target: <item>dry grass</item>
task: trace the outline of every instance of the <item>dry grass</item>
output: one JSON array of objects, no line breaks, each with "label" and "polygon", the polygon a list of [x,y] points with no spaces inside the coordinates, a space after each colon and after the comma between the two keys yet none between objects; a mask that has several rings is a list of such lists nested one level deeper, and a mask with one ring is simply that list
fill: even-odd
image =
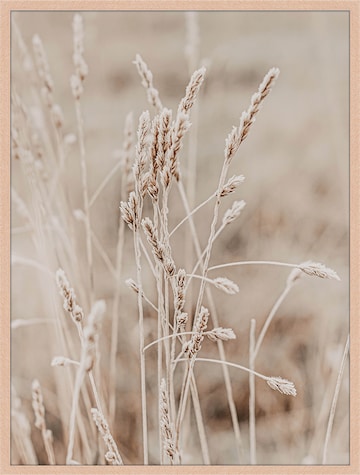
[{"label": "dry grass", "polygon": [[[96,59],[86,46],[87,28],[95,43],[96,25],[110,25],[110,18],[86,14],[73,16],[73,43],[60,69],[38,34],[28,43],[29,14],[20,14],[13,24],[12,177],[13,223],[13,365],[14,402],[12,433],[12,464],[217,464],[348,463],[349,449],[348,373],[346,369],[348,325],[347,240],[347,204],[341,204],[347,177],[346,168],[334,179],[323,157],[311,166],[308,160],[299,161],[298,148],[291,140],[288,110],[296,109],[297,89],[287,91],[288,69],[278,87],[279,70],[268,65],[243,81],[249,104],[242,113],[234,99],[237,87],[226,93],[222,85],[239,74],[231,60],[223,72],[214,60],[226,58],[219,43],[211,62],[200,61],[200,44],[209,45],[208,31],[214,15],[170,14],[166,18],[187,28],[185,61],[170,63],[188,83],[173,81],[170,95],[164,77],[138,54],[121,64],[125,71],[136,70],[140,77],[132,76],[125,96],[134,95],[134,104],[124,98],[120,115],[111,115],[102,140],[97,140],[101,107],[95,101]],[[240,155],[273,155],[275,141],[281,146],[277,123],[287,128],[285,141],[294,155],[291,165],[283,168],[271,159],[252,168]],[[346,122],[336,123],[339,152],[346,144]],[[308,125],[303,126],[300,144],[316,143]],[[224,129],[226,107],[238,124]],[[334,72],[324,87],[331,88],[344,77]],[[31,396],[38,432],[29,426]],[[287,90],[278,109],[276,91],[280,86]],[[112,145],[116,150],[110,167],[104,160]],[[136,83],[143,85],[143,100],[136,99]],[[54,13],[66,25],[70,26],[70,15]],[[58,88],[67,67],[71,81]],[[232,23],[223,22],[231,42]],[[326,32],[326,26],[310,15],[312,21]],[[106,105],[111,94],[101,87]],[[136,13],[139,23],[149,21]],[[120,119],[124,127],[123,137],[119,132]],[[150,17],[154,23],[163,13]],[[165,52],[173,54],[174,44]]]}]

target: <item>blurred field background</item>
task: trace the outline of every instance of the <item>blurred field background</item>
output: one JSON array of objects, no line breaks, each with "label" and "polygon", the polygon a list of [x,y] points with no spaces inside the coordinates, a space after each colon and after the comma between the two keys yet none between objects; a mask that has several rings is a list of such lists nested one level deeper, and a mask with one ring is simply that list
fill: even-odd
[{"label": "blurred field background", "polygon": [[[198,14],[200,63],[208,68],[199,101],[198,144],[195,204],[200,203],[216,189],[226,136],[238,121],[267,70],[276,65],[281,75],[232,165],[231,174],[244,174],[246,179],[236,195],[248,203],[240,219],[227,228],[215,245],[211,265],[239,260],[274,260],[297,263],[310,259],[336,269],[342,282],[303,277],[277,312],[256,363],[260,372],[293,380],[299,393],[295,399],[271,391],[262,381],[257,382],[256,416],[258,464],[320,464],[329,412],[339,366],[349,327],[349,19],[347,12],[202,12]],[[133,110],[135,122],[142,111],[150,108],[133,61],[139,52],[154,74],[154,83],[165,106],[176,109],[190,77],[185,51],[187,23],[183,12],[84,12],[85,56],[89,70],[82,99],[90,196],[117,162],[126,114]],[[226,297],[214,290],[222,327],[233,327],[238,339],[226,343],[227,360],[248,365],[249,321],[255,317],[258,330],[286,283],[288,268],[246,266],[221,271],[240,286],[239,294]],[[55,380],[61,369],[49,367],[54,354],[52,325],[41,324],[12,330],[12,382],[30,420],[34,420],[31,410],[31,380],[38,378],[43,389],[49,427],[54,433],[57,461],[64,464],[66,435],[61,430]],[[115,437],[127,463],[141,463],[136,297],[124,284],[117,361],[117,405]],[[72,73],[72,12],[16,12],[12,15],[29,49],[34,33],[42,38],[55,84],[55,97],[65,113],[65,133],[76,133],[75,110],[68,79]],[[220,365],[200,364],[195,370],[213,465],[238,463]],[[22,265],[12,265],[12,319],[52,318],[47,301],[46,279],[35,270]],[[115,257],[120,199],[120,175],[116,173],[91,209],[93,229],[112,261]],[[328,464],[349,464],[349,373],[345,370],[329,449]],[[243,463],[248,464],[248,374],[230,369],[244,447]],[[12,207],[12,254],[36,260],[36,251],[23,226],[23,219]],[[66,178],[73,208],[82,208],[78,144],[73,145],[66,163]],[[12,48],[12,87],[30,107],[32,97],[14,36]],[[95,297],[104,298],[111,309],[114,289],[108,270],[95,250]],[[12,160],[12,185],[25,202],[30,198],[19,162]],[[195,218],[202,245],[207,243],[212,207],[206,206]],[[195,430],[188,435],[188,451],[184,463],[202,464]],[[135,275],[130,233],[126,241],[124,280]],[[174,225],[185,215],[176,191],[171,196],[171,221]],[[183,226],[174,244],[175,262],[183,261],[184,241],[189,227]],[[106,374],[109,323],[105,322],[101,338],[102,362]],[[145,316],[148,343],[156,337],[156,319],[150,311]],[[150,416],[151,463],[156,463],[156,427]],[[46,463],[37,429],[31,429],[39,463]],[[81,226],[76,227],[79,260],[85,262],[85,246]],[[148,366],[149,402],[157,399],[151,388],[156,376]],[[202,354],[217,357],[216,348],[207,343],[203,345]],[[180,158],[186,162],[187,139]],[[12,463],[22,463],[14,449]],[[144,281],[150,290],[155,284]]]}]

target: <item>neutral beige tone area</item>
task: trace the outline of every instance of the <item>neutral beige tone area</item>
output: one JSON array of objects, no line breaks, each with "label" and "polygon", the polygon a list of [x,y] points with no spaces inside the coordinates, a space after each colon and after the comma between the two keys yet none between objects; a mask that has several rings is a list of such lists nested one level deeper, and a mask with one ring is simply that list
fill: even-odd
[{"label": "neutral beige tone area", "polygon": [[[165,1],[97,2],[1,1],[1,177],[0,200],[1,368],[1,474],[81,473],[158,474],[360,474],[359,360],[360,322],[359,301],[360,184],[359,149],[359,26],[360,2],[353,2]],[[283,395],[274,394],[267,403],[268,388],[257,387],[258,404],[257,427],[260,465],[168,466],[10,466],[10,362],[13,380],[27,409],[31,408],[31,379],[49,382],[49,396],[54,386],[50,374],[55,370],[42,361],[44,356],[50,361],[53,354],[46,339],[36,331],[14,330],[10,349],[10,291],[12,296],[12,318],[24,318],[41,313],[41,295],[36,288],[36,273],[13,267],[10,290],[10,81],[10,11],[18,11],[14,17],[28,45],[36,32],[44,42],[57,88],[57,98],[66,113],[69,133],[76,129],[74,108],[68,81],[71,71],[71,10],[84,12],[86,47],[85,54],[89,67],[82,101],[86,115],[85,128],[90,187],[92,191],[113,166],[120,146],[126,113],[133,108],[135,122],[143,109],[150,109],[132,61],[136,53],[141,53],[152,70],[155,83],[164,102],[175,110],[189,78],[184,53],[185,24],[180,10],[210,10],[199,15],[201,52],[208,70],[200,101],[196,203],[203,201],[216,187],[225,138],[245,108],[263,76],[271,66],[279,66],[281,73],[229,175],[243,173],[247,179],[235,198],[246,200],[247,206],[243,221],[227,231],[216,247],[213,263],[235,260],[265,259],[300,262],[309,258],[323,262],[341,275],[341,284],[326,280],[298,287],[285,306],[264,347],[258,369],[313,384],[315,377],[309,376],[309,365],[314,365],[314,375],[330,372],[332,377],[320,381],[325,400],[326,382],[334,387],[339,359],[346,338],[348,309],[350,303],[350,371],[345,373],[338,409],[344,421],[342,430],[335,431],[334,454],[336,446],[347,447],[350,428],[350,451],[336,459],[339,466],[262,465],[261,460],[271,460],[272,445],[284,451],[283,460],[298,456],[296,445],[303,453],[306,440],[300,436],[305,419],[320,411],[321,391],[307,396],[317,403],[306,413],[303,388],[288,408]],[[241,290],[238,296],[226,298],[216,294],[225,318],[220,324],[236,329],[237,339],[226,347],[229,360],[248,365],[248,339],[250,319],[256,316],[259,325],[281,290],[288,271],[240,272],[224,269],[224,275],[237,282]],[[226,401],[220,369],[199,364],[199,389],[204,388],[204,410],[210,429],[211,456],[220,445],[233,458],[230,416],[223,416]],[[118,208],[119,195],[116,175],[93,208],[97,235],[112,257],[116,244],[117,217],[111,206]],[[237,411],[245,417],[240,426],[246,440],[248,394],[241,389],[248,385],[248,377],[236,371],[231,373],[239,398]],[[110,300],[111,287],[106,265],[96,256],[98,274],[95,280],[98,294]],[[12,252],[31,258],[33,250],[25,237],[12,236]],[[124,387],[130,381],[122,368],[117,386],[129,406],[139,396]],[[346,54],[347,10],[350,14],[350,112],[347,103],[347,60]],[[21,94],[26,94],[26,81],[14,53],[12,70]],[[70,157],[75,165],[68,168],[69,185],[76,190],[80,169],[74,152]],[[135,320],[124,327],[130,336],[119,340],[124,348],[130,347],[136,330]],[[16,162],[12,167],[12,186],[21,191],[24,182]],[[201,212],[199,219],[201,240],[205,242],[208,232],[208,214]],[[129,460],[141,456],[138,447],[129,443],[126,448]],[[126,410],[118,409],[129,435],[131,423]],[[136,298],[128,291],[129,312],[136,310]],[[83,206],[81,191],[74,193],[74,208]],[[180,221],[182,209],[174,202],[174,222]],[[78,249],[80,262],[86,262],[85,244]],[[13,213],[12,227],[20,228],[21,220]],[[136,38],[134,24],[143,29],[144,36]],[[241,309],[243,320],[238,324],[234,310]],[[289,408],[297,414],[296,423],[287,416]],[[306,358],[308,366],[301,372],[297,365]],[[332,340],[329,349],[320,345],[327,337]],[[339,68],[330,79],[333,59]],[[111,10],[140,10],[119,15]],[[124,280],[133,268],[125,264]],[[137,375],[135,356],[130,372]],[[63,10],[56,21],[52,20],[56,10]],[[346,407],[350,390],[350,418]],[[278,446],[274,442],[276,433],[282,439]],[[133,252],[128,238],[127,256]],[[350,280],[346,278],[350,254]],[[322,366],[317,364],[316,354],[321,355]],[[350,170],[346,169],[350,145]],[[286,429],[291,432],[293,439],[287,440]],[[235,10],[230,19],[226,10]],[[347,204],[350,184],[350,210]],[[350,218],[350,237],[346,227]],[[115,436],[122,440],[120,428]],[[119,351],[120,361],[127,356]],[[350,144],[346,135],[350,127]],[[147,12],[156,9],[169,12]],[[303,10],[319,10],[318,14]],[[51,409],[57,406],[52,398]],[[164,28],[166,14],[169,24]],[[96,13],[99,8],[108,12]]]}]

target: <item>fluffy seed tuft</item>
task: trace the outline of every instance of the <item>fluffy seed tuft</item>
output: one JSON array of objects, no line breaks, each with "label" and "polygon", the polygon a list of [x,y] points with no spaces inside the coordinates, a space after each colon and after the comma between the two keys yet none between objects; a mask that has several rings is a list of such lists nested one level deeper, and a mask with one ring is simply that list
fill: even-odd
[{"label": "fluffy seed tuft", "polygon": [[212,282],[215,286],[217,288],[224,291],[226,293],[230,295],[233,295],[239,292],[239,288],[237,284],[230,280],[226,278],[222,277],[219,277],[214,279],[213,278]]},{"label": "fluffy seed tuft", "polygon": [[339,281],[341,280],[337,273],[333,270],[320,263],[317,263],[312,261],[308,261],[299,265],[299,267],[302,271],[308,275],[312,276],[316,276],[323,279],[334,279]]},{"label": "fluffy seed tuft", "polygon": [[294,398],[297,394],[297,392],[294,383],[290,381],[280,377],[269,377],[271,378],[267,379],[267,383],[270,387],[271,389],[276,390],[283,394],[288,395],[294,396]]},{"label": "fluffy seed tuft", "polygon": [[215,342],[219,340],[227,341],[231,339],[236,339],[236,336],[233,330],[230,328],[217,327],[207,333],[206,335],[210,340]]}]

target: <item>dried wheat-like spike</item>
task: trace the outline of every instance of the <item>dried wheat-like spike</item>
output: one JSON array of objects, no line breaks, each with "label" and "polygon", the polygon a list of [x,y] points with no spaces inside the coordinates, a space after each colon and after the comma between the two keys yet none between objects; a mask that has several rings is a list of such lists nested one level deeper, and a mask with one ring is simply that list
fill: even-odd
[{"label": "dried wheat-like spike", "polygon": [[179,463],[179,454],[176,448],[175,440],[175,436],[173,424],[170,421],[169,401],[168,394],[166,388],[165,378],[162,378],[160,386],[160,426],[163,444],[163,448],[165,452],[168,456],[172,464]]},{"label": "dried wheat-like spike", "polygon": [[63,269],[59,268],[56,272],[56,279],[60,294],[64,298],[64,302],[63,306],[66,311],[70,313],[71,316],[75,323],[81,322],[84,318],[84,314],[82,308],[77,304],[76,299],[76,295],[73,288],[71,287],[69,282]]},{"label": "dried wheat-like spike", "polygon": [[139,203],[136,195],[134,191],[130,192],[128,202],[120,201],[120,207],[121,215],[124,220],[128,225],[131,230],[136,231],[138,230],[139,223],[138,220],[138,211]]},{"label": "dried wheat-like spike", "polygon": [[230,328],[217,327],[212,330],[211,331],[206,333],[206,335],[210,340],[216,342],[214,341],[220,340],[227,341],[231,339],[236,339],[236,336],[233,330]]},{"label": "dried wheat-like spike", "polygon": [[153,75],[145,62],[139,54],[137,54],[134,63],[136,66],[139,74],[142,79],[142,84],[146,90],[149,103],[153,105],[159,112],[162,110],[162,104],[160,99],[158,90],[153,86]]},{"label": "dried wheat-like spike", "polygon": [[172,111],[166,108],[164,108],[161,113],[159,119],[158,143],[157,146],[157,161],[159,170],[162,171],[165,166],[165,155],[169,147],[170,143],[169,137],[171,126]]},{"label": "dried wheat-like spike", "polygon": [[230,295],[231,295],[235,294],[239,292],[239,288],[237,284],[230,280],[226,278],[222,277],[220,277],[213,279],[212,282],[215,286],[217,288],[224,291],[226,293]]},{"label": "dried wheat-like spike", "polygon": [[147,176],[146,186],[143,187],[143,191],[148,192],[149,196],[155,201],[157,201],[159,194],[159,189],[155,173],[151,173],[155,170],[151,170],[153,171]]},{"label": "dried wheat-like spike", "polygon": [[195,322],[193,332],[194,332],[190,340],[185,345],[183,349],[185,355],[186,353],[190,359],[195,358],[197,353],[200,351],[202,343],[204,339],[204,333],[206,329],[209,317],[209,313],[208,309],[202,306],[198,315]]},{"label": "dried wheat-like spike", "polygon": [[83,93],[83,87],[81,79],[76,75],[72,75],[70,78],[70,84],[73,96],[78,101]]},{"label": "dried wheat-like spike", "polygon": [[153,171],[154,174],[157,175],[157,173],[159,165],[157,161],[158,150],[159,144],[159,136],[160,116],[156,115],[153,119],[151,127],[151,132],[150,151],[149,156],[150,154],[150,166]]},{"label": "dried wheat-like spike", "polygon": [[135,281],[132,279],[130,278],[125,281],[125,282],[127,286],[135,292],[138,293],[139,291],[139,287]]},{"label": "dried wheat-like spike", "polygon": [[53,441],[53,436],[51,431],[46,428],[45,415],[45,410],[41,388],[39,381],[35,379],[32,383],[32,406],[34,411],[35,417],[35,427],[41,430],[43,440],[50,466],[55,464],[55,458],[52,445]]},{"label": "dried wheat-like spike", "polygon": [[166,163],[161,173],[161,181],[164,189],[166,189],[170,186],[172,178],[171,168],[169,163]]},{"label": "dried wheat-like spike", "polygon": [[157,158],[158,154],[159,140],[159,128],[160,118],[158,115],[154,117],[152,124],[151,136],[150,151],[150,171],[148,175],[147,190],[151,198],[156,201],[158,197],[159,191],[157,180],[159,165]]},{"label": "dried wheat-like spike", "polygon": [[[118,449],[115,441],[111,433],[107,422],[103,414],[96,408],[92,408],[91,412],[94,421],[101,435],[108,450],[107,454],[113,465],[124,465]],[[109,462],[108,458],[105,459]]]},{"label": "dried wheat-like spike", "polygon": [[109,451],[105,453],[105,459],[108,463],[110,465],[118,465],[116,458],[116,454],[113,452],[109,450]]},{"label": "dried wheat-like spike", "polygon": [[37,35],[35,35],[32,40],[33,48],[37,70],[39,77],[41,80],[49,95],[49,98],[51,98],[54,87],[54,83],[51,75],[49,65],[45,51],[43,45],[41,38]]},{"label": "dried wheat-like spike", "polygon": [[[152,178],[150,174],[150,172],[144,172],[142,176],[138,183],[138,191],[143,199],[148,191],[151,197],[151,193],[154,193],[154,189],[149,189],[150,185],[152,182]],[[155,192],[155,198],[156,196],[156,190]]]},{"label": "dried wheat-like spike", "polygon": [[299,265],[299,269],[308,275],[312,276],[316,276],[323,279],[334,279],[340,281],[340,279],[337,273],[333,270],[320,263],[317,263],[312,261],[308,261]]},{"label": "dried wheat-like spike", "polygon": [[158,259],[162,263],[164,263],[165,257],[165,248],[163,244],[159,240],[157,231],[153,223],[150,218],[147,217],[142,220],[142,226],[146,237],[152,249],[152,251],[156,259]]},{"label": "dried wheat-like spike", "polygon": [[78,364],[80,363],[69,358],[61,356],[57,356],[53,358],[51,362],[51,366],[58,366],[63,367],[68,366],[72,364]]},{"label": "dried wheat-like spike", "polygon": [[22,409],[21,399],[17,395],[13,385],[11,388],[11,432],[18,452],[21,458],[22,462],[28,465],[39,465],[31,438],[31,427],[28,419]]},{"label": "dried wheat-like spike", "polygon": [[75,14],[73,20],[73,62],[75,67],[75,71],[81,82],[83,82],[88,73],[88,67],[84,59],[84,35],[83,20],[81,15]]},{"label": "dried wheat-like spike", "polygon": [[148,157],[148,149],[151,126],[150,116],[149,111],[144,111],[141,115],[139,119],[139,124],[137,132],[137,143],[135,149],[135,161],[133,171],[136,186],[135,187],[136,192],[140,194],[139,199],[144,197],[148,187],[149,175],[145,171],[147,161]]},{"label": "dried wheat-like spike", "polygon": [[251,103],[247,111],[242,113],[239,126],[233,128],[226,140],[225,151],[225,160],[229,164],[243,141],[244,141],[248,134],[251,126],[255,121],[255,117],[259,111],[264,100],[271,90],[272,86],[279,74],[279,69],[273,67],[265,76],[256,93],[251,97]]},{"label": "dried wheat-like spike", "polygon": [[176,318],[177,325],[180,330],[181,331],[185,331],[186,324],[188,320],[188,313],[184,312],[179,313]]},{"label": "dried wheat-like spike", "polygon": [[271,378],[267,379],[267,383],[270,387],[271,389],[276,390],[283,394],[287,395],[296,396],[297,394],[296,389],[294,383],[288,380],[284,379],[280,377],[269,377]]},{"label": "dried wheat-like spike", "polygon": [[101,325],[106,309],[106,305],[104,300],[99,300],[94,303],[91,309],[91,311],[88,317],[88,321],[83,331],[84,341],[83,354],[82,359],[84,362],[86,371],[91,371],[94,366],[96,357],[96,352],[97,342],[99,338],[100,331]]},{"label": "dried wheat-like spike", "polygon": [[32,383],[32,404],[35,416],[35,427],[41,430],[45,424],[45,410],[43,402],[43,398],[41,389],[39,381],[35,379]]},{"label": "dried wheat-like spike", "polygon": [[134,164],[133,171],[135,179],[140,183],[144,173],[147,161],[148,153],[148,145],[151,127],[150,115],[148,111],[144,111],[141,115],[139,119],[139,123],[137,133],[137,142],[135,150],[136,152],[135,162]]},{"label": "dried wheat-like spike", "polygon": [[194,72],[191,77],[190,81],[186,89],[186,93],[184,97],[180,102],[178,109],[178,113],[188,113],[192,107],[196,99],[205,76],[206,68],[202,67]]},{"label": "dried wheat-like spike", "polygon": [[134,126],[133,113],[131,112],[126,116],[123,136],[124,134],[124,139],[122,147],[122,164],[123,172],[126,178],[126,189],[128,193],[134,190],[134,177],[132,171],[132,151],[134,143]]},{"label": "dried wheat-like spike", "polygon": [[174,303],[175,311],[175,315],[177,315],[181,313],[184,307],[185,303],[185,293],[186,275],[186,271],[183,269],[179,269],[177,275],[176,274],[175,289]]},{"label": "dried wheat-like spike", "polygon": [[180,112],[177,116],[175,123],[173,126],[171,136],[171,144],[168,155],[167,159],[170,165],[171,176],[172,174],[178,182],[180,176],[178,158],[178,153],[182,146],[183,137],[191,125],[188,115],[184,113]]},{"label": "dried wheat-like spike", "polygon": [[234,192],[239,185],[244,182],[245,178],[243,175],[235,176],[235,175],[229,179],[220,192],[220,197],[224,197]]},{"label": "dried wheat-like spike", "polygon": [[[22,157],[21,156],[20,154],[23,147],[21,138],[20,130],[14,123],[15,121],[13,117],[11,129],[11,155],[14,159],[18,160]],[[14,113],[13,112],[13,116],[16,114]]]},{"label": "dried wheat-like spike", "polygon": [[166,273],[169,277],[173,277],[176,272],[176,267],[173,258],[171,257],[170,250],[159,240],[157,231],[155,227],[150,218],[147,217],[142,220],[142,226],[146,237],[151,247],[154,257],[161,262]]},{"label": "dried wheat-like spike", "polygon": [[[38,131],[34,129],[31,132],[30,141],[31,139],[31,144],[34,150],[35,155],[37,159],[42,160],[44,157],[44,151],[43,144],[40,138]],[[63,119],[61,116],[62,112],[60,107],[55,103],[51,110],[51,113],[55,126],[60,129],[62,127]],[[35,115],[33,112],[32,117],[37,115],[35,111]],[[53,112],[54,107],[55,109],[55,116]],[[38,129],[38,126],[35,127]],[[56,117],[57,115],[58,113],[58,117]]]},{"label": "dried wheat-like spike", "polygon": [[164,269],[166,273],[169,277],[173,277],[176,273],[176,268],[175,263],[171,255],[167,255],[165,258],[164,264]]},{"label": "dried wheat-like spike", "polygon": [[19,149],[20,151],[19,133],[18,129],[13,125],[11,128],[11,155],[13,159],[19,160],[20,158]]},{"label": "dried wheat-like spike", "polygon": [[223,225],[226,225],[232,222],[238,218],[244,208],[246,204],[247,203],[243,200],[239,201],[235,201],[231,207],[231,208],[227,210],[224,214],[224,216],[222,222]]},{"label": "dried wheat-like spike", "polygon": [[54,104],[51,109],[51,113],[52,119],[56,128],[60,129],[63,127],[64,123],[64,118],[61,106],[58,104]]}]

